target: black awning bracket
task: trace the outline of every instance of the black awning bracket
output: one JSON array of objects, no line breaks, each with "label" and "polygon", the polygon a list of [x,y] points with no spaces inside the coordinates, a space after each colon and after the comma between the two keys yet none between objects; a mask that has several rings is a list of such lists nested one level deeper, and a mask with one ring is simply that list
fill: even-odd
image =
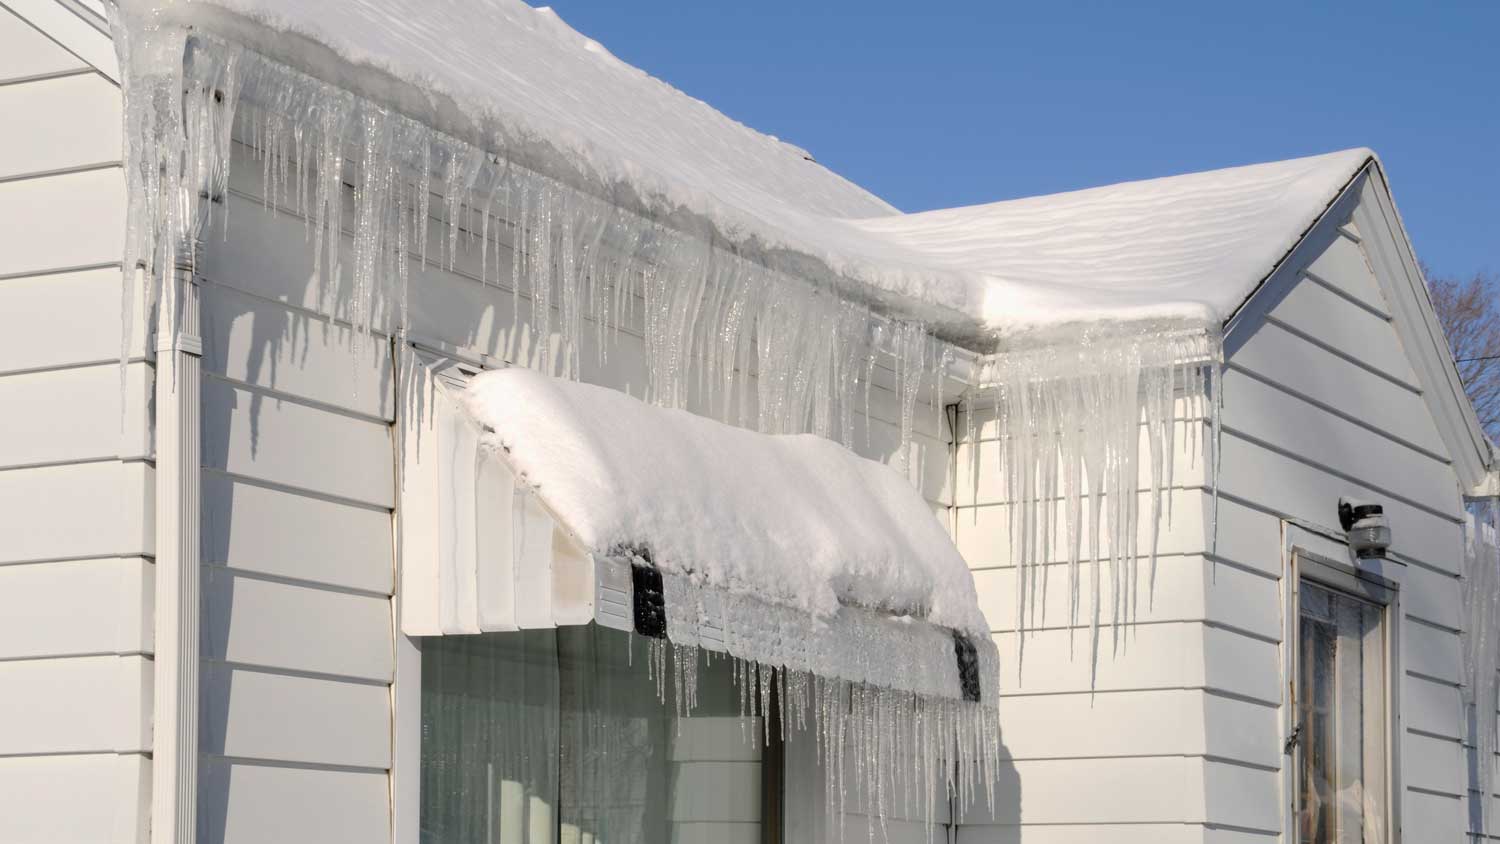
[{"label": "black awning bracket", "polygon": [[633,619],[635,633],[646,637],[661,639],[666,638],[666,618],[663,579],[660,571],[652,567],[632,564],[631,571],[633,598]]},{"label": "black awning bracket", "polygon": [[956,661],[963,700],[970,702],[979,702],[981,698],[981,689],[978,654],[976,646],[966,635],[955,631],[953,637]]}]

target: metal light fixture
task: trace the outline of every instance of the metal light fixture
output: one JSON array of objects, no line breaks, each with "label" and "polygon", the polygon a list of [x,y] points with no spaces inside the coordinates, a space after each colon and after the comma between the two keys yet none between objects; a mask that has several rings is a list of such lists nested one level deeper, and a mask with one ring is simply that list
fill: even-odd
[{"label": "metal light fixture", "polygon": [[1392,533],[1383,513],[1383,504],[1341,497],[1338,507],[1340,524],[1345,532],[1349,545],[1359,559],[1384,558],[1392,540]]}]

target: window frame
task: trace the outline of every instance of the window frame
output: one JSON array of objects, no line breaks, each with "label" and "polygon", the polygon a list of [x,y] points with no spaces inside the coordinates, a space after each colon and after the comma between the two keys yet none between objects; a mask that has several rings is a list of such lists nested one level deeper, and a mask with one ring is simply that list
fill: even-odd
[{"label": "window frame", "polygon": [[1405,568],[1399,561],[1357,560],[1351,553],[1340,534],[1287,524],[1282,654],[1282,731],[1283,839],[1291,844],[1304,844],[1298,836],[1299,785],[1301,744],[1292,741],[1297,725],[1297,712],[1293,704],[1301,669],[1299,653],[1301,605],[1301,583],[1306,582],[1374,604],[1381,609],[1381,637],[1384,648],[1383,704],[1385,708],[1384,752],[1386,840],[1380,844],[1401,844],[1403,838],[1401,825],[1400,732],[1401,665],[1400,647],[1402,615],[1400,581],[1387,576],[1394,567]]}]

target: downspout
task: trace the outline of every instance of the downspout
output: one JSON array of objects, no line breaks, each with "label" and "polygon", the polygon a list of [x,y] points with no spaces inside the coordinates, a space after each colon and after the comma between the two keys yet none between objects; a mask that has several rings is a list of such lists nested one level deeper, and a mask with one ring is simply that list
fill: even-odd
[{"label": "downspout", "polygon": [[156,337],[155,410],[155,637],[151,844],[194,844],[196,836],[199,706],[200,627],[201,425],[200,381],[202,344],[199,334],[199,291],[193,272],[196,241],[177,252],[169,289],[163,291],[162,316]]}]

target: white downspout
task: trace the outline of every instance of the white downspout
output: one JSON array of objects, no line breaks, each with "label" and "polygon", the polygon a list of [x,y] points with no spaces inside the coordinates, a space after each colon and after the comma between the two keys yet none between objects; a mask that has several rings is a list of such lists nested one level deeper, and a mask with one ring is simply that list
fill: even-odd
[{"label": "white downspout", "polygon": [[[201,419],[200,386],[202,344],[199,335],[199,291],[192,272],[194,247],[179,249],[170,286],[162,295],[163,318],[156,338],[155,407],[155,637],[151,844],[194,844],[196,838],[199,702],[200,631]],[[176,297],[177,308],[170,307],[170,297]]]}]

